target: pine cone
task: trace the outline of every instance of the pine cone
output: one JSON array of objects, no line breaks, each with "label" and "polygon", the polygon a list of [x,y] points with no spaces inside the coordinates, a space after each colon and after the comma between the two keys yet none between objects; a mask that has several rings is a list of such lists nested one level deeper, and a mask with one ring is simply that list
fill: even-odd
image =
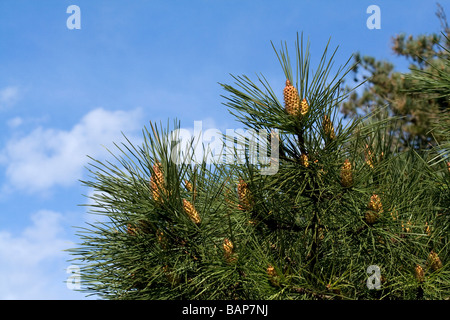
[{"label": "pine cone", "polygon": [[340,174],[341,178],[341,182],[342,186],[347,187],[348,187],[352,186],[353,182],[352,175],[352,166],[349,160],[347,158],[341,168],[341,172]]},{"label": "pine cone", "polygon": [[305,167],[308,167],[309,165],[308,156],[306,154],[302,154],[300,158],[301,165]]},{"label": "pine cone", "polygon": [[187,180],[185,180],[185,186],[188,191],[191,192],[193,191],[193,188],[192,183],[191,183]]},{"label": "pine cone", "polygon": [[377,212],[371,211],[366,211],[365,215],[365,219],[367,223],[372,224],[374,224],[377,220],[379,218],[379,214]]},{"label": "pine cone", "polygon": [[135,236],[137,232],[137,228],[131,226],[133,225],[130,223],[128,223],[127,226],[127,234],[134,236]]},{"label": "pine cone", "polygon": [[323,125],[323,129],[325,133],[325,135],[329,137],[330,139],[334,139],[335,138],[335,134],[333,125],[331,121],[327,115],[324,116]]},{"label": "pine cone", "polygon": [[415,269],[415,276],[419,283],[425,282],[424,281],[425,277],[423,268],[419,265],[417,265]]},{"label": "pine cone", "polygon": [[223,247],[225,252],[225,254],[230,255],[232,254],[234,247],[233,243],[227,238],[225,238],[223,243]]},{"label": "pine cone", "polygon": [[236,257],[234,257],[234,246],[232,242],[228,239],[224,239],[223,245],[225,260],[229,263],[235,262],[236,261]]},{"label": "pine cone", "polygon": [[306,100],[306,98],[302,98],[304,99],[301,102],[300,109],[300,113],[303,117],[308,111],[309,109],[309,106]]},{"label": "pine cone", "polygon": [[267,273],[269,278],[270,283],[275,286],[280,286],[279,279],[279,277],[274,267],[270,265],[269,266],[267,269]]},{"label": "pine cone", "polygon": [[185,199],[183,199],[183,206],[184,210],[192,221],[196,224],[199,224],[201,220],[199,215],[193,204],[192,204],[188,201]]},{"label": "pine cone", "polygon": [[442,261],[440,259],[437,253],[433,251],[431,251],[428,258],[428,262],[432,270],[436,271],[437,270],[443,267]]},{"label": "pine cone", "polygon": [[293,86],[289,80],[287,78],[286,83],[286,85],[283,91],[284,97],[285,106],[285,110],[291,115],[296,116],[299,114],[300,104],[300,100],[297,89]]},{"label": "pine cone", "polygon": [[431,228],[429,224],[428,223],[427,221],[425,224],[425,231],[429,237],[431,234]]},{"label": "pine cone", "polygon": [[381,201],[379,196],[375,194],[373,194],[370,199],[368,206],[369,209],[374,211],[378,213],[382,213],[383,211],[383,209]]},{"label": "pine cone", "polygon": [[381,201],[378,195],[374,194],[373,194],[370,199],[368,206],[369,211],[368,209],[365,214],[365,218],[366,222],[370,224],[374,224],[378,219],[383,210]]},{"label": "pine cone", "polygon": [[193,199],[195,202],[195,198],[197,197],[197,190],[193,187],[192,183],[187,180],[185,180],[185,186],[187,190],[193,194]]},{"label": "pine cone", "polygon": [[165,193],[164,182],[164,178],[160,163],[156,162],[153,166],[153,174],[150,179],[150,189],[152,193],[153,199],[158,202],[162,201],[161,192]]},{"label": "pine cone", "polygon": [[249,188],[247,183],[241,178],[237,187],[239,202],[238,208],[243,211],[249,211],[252,209],[253,205],[253,200],[250,189]]}]

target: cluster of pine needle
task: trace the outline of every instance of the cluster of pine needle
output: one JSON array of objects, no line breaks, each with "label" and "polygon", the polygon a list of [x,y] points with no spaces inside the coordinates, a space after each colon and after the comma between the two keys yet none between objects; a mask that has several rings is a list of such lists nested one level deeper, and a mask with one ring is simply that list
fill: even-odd
[{"label": "cluster of pine needle", "polygon": [[[82,291],[110,299],[448,299],[450,295],[449,229],[450,203],[450,172],[445,161],[434,161],[443,154],[433,150],[399,150],[388,133],[396,126],[396,118],[380,117],[357,119],[344,124],[338,109],[348,94],[341,91],[343,79],[353,67],[346,64],[332,75],[335,50],[328,58],[328,44],[313,74],[308,44],[298,37],[295,46],[295,68],[291,63],[286,44],[276,52],[286,79],[284,91],[276,93],[262,75],[255,84],[246,76],[234,77],[235,85],[222,85],[229,95],[224,103],[244,128],[271,133],[276,129],[279,133],[279,168],[275,174],[261,175],[262,165],[249,162],[211,165],[205,162],[178,164],[172,161],[175,141],[170,140],[169,124],[164,128],[151,124],[151,131],[143,130],[144,144],[135,147],[130,141],[116,148],[121,155],[114,155],[114,161],[102,162],[92,159],[89,169],[93,178],[82,183],[94,190],[89,211],[104,218],[79,230],[80,245],[71,250],[82,271]],[[380,267],[380,288],[371,290],[367,285],[367,268],[372,265]],[[176,122],[172,130],[180,127]]]}]

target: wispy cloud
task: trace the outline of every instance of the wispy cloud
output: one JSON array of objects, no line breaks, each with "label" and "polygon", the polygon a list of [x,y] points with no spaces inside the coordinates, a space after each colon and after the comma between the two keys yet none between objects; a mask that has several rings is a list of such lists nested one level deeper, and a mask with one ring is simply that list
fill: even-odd
[{"label": "wispy cloud", "polygon": [[72,243],[65,238],[63,227],[64,217],[61,213],[45,210],[41,210],[31,216],[31,224],[16,234],[0,229],[0,299],[60,299],[64,296],[76,298],[75,292],[70,292],[64,282],[67,278],[64,268],[67,263],[65,258],[66,254],[63,250],[67,249]]},{"label": "wispy cloud", "polygon": [[8,87],[0,88],[0,109],[6,108],[16,102],[19,97],[19,88],[16,86],[6,86]]},{"label": "wispy cloud", "polygon": [[20,117],[15,117],[11,119],[10,118],[7,122],[7,125],[11,128],[15,128],[19,126],[23,123],[23,119]]},{"label": "wispy cloud", "polygon": [[94,157],[103,157],[107,152],[103,146],[109,146],[114,142],[123,141],[122,132],[132,132],[138,128],[141,118],[141,109],[126,111],[110,111],[99,108],[91,111],[69,130],[60,130],[49,128],[38,127],[28,134],[18,138],[13,138],[7,143],[0,156],[1,161],[6,167],[7,185],[28,192],[45,192],[55,186],[69,186],[75,184],[82,176],[83,168],[88,160],[87,155]]}]

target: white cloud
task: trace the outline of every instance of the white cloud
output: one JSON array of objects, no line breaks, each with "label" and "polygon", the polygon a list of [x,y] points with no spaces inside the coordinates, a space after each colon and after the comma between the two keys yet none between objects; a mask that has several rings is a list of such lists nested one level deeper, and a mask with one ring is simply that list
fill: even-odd
[{"label": "white cloud", "polygon": [[62,251],[74,245],[62,237],[64,234],[62,225],[64,220],[63,215],[53,211],[41,210],[31,216],[32,224],[21,231],[17,236],[0,229],[0,299],[77,299],[84,298],[79,293],[69,290],[64,282],[69,275],[64,270],[69,265],[66,252]]},{"label": "white cloud", "polygon": [[30,192],[44,192],[55,186],[67,186],[75,184],[82,177],[83,169],[88,161],[87,155],[97,158],[107,155],[107,151],[103,146],[111,146],[113,142],[123,141],[122,131],[126,133],[137,129],[141,118],[141,109],[130,111],[109,111],[99,108],[88,113],[69,131],[38,127],[26,136],[11,139],[6,145],[0,158],[6,166],[6,174],[10,185],[16,188]]},{"label": "white cloud", "polygon": [[19,90],[18,87],[14,86],[8,86],[0,90],[0,108],[3,108],[9,106],[15,102],[18,98],[19,94]]},{"label": "white cloud", "polygon": [[8,126],[12,128],[15,128],[19,126],[23,123],[23,119],[20,117],[15,117],[7,121]]},{"label": "white cloud", "polygon": [[56,250],[61,249],[65,246],[57,237],[62,230],[61,223],[62,218],[61,214],[52,211],[42,210],[31,216],[33,224],[22,231],[21,237],[15,238],[9,233],[4,231],[0,231],[0,256],[8,258],[2,260],[11,263],[24,262],[22,263],[33,265],[37,264],[44,259],[54,254]]}]

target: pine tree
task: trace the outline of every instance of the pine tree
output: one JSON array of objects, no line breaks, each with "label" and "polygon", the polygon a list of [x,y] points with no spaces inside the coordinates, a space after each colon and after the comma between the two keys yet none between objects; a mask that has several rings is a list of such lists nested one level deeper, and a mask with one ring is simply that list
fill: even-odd
[{"label": "pine tree", "polygon": [[[446,46],[441,45],[440,50],[445,53],[436,58],[430,59],[423,58],[427,67],[426,69],[415,69],[404,76],[408,80],[415,83],[414,87],[410,88],[404,93],[414,95],[420,95],[422,102],[426,102],[432,100],[438,100],[443,101],[443,107],[436,114],[432,116],[433,121],[428,130],[429,135],[434,138],[437,149],[441,150],[442,159],[448,159],[450,156],[450,108],[445,108],[445,104],[450,104],[450,73],[447,71],[450,70],[450,45]],[[446,43],[450,44],[450,29],[447,25],[448,35],[443,34]]]},{"label": "pine tree", "polygon": [[[447,64],[443,63],[448,57],[450,31],[444,10],[438,3],[436,15],[441,23],[442,34],[436,33],[414,36],[403,33],[396,35],[392,38],[392,49],[395,54],[410,62],[409,68],[411,72],[403,73],[395,70],[395,65],[389,61],[379,60],[371,56],[358,53],[354,57],[356,64],[354,71],[354,77],[356,82],[366,81],[362,91],[352,93],[347,101],[342,104],[342,112],[348,116],[367,115],[387,106],[388,116],[399,116],[399,125],[393,135],[402,143],[403,147],[426,148],[435,145],[446,137],[430,133],[430,129],[442,111],[450,110],[450,101],[441,95],[430,95],[418,90],[414,90],[419,84],[417,78],[408,76],[420,72],[427,72],[439,77],[444,74],[450,74]],[[441,92],[448,89],[448,87],[442,87]],[[450,127],[450,121],[445,124]]]},{"label": "pine tree", "polygon": [[[339,115],[339,107],[350,93],[340,90],[345,77],[352,69],[348,61],[332,75],[335,50],[329,55],[327,44],[318,65],[312,68],[309,43],[305,44],[299,35],[295,44],[295,65],[293,69],[286,43],[275,50],[286,79],[284,90],[277,95],[262,75],[254,82],[246,76],[234,76],[234,85],[223,84],[227,108],[245,128],[267,133],[278,142],[278,172],[263,175],[260,170],[269,165],[252,162],[250,141],[242,139],[246,161],[223,164],[190,161],[179,163],[172,160],[182,157],[191,160],[189,152],[178,154],[168,125],[164,130],[151,123],[151,131],[144,129],[142,146],[136,147],[129,141],[118,148],[119,156],[112,154],[118,163],[94,161],[89,166],[92,180],[82,182],[94,190],[92,213],[106,215],[107,221],[91,224],[78,232],[82,243],[71,251],[81,267],[83,290],[110,299],[441,299],[450,297],[448,194],[450,173],[441,166],[430,165],[431,151],[401,150],[390,134],[397,126],[396,118],[379,120],[377,116],[354,119],[345,125]],[[369,265],[380,269],[380,289],[371,290],[367,283]]]}]

